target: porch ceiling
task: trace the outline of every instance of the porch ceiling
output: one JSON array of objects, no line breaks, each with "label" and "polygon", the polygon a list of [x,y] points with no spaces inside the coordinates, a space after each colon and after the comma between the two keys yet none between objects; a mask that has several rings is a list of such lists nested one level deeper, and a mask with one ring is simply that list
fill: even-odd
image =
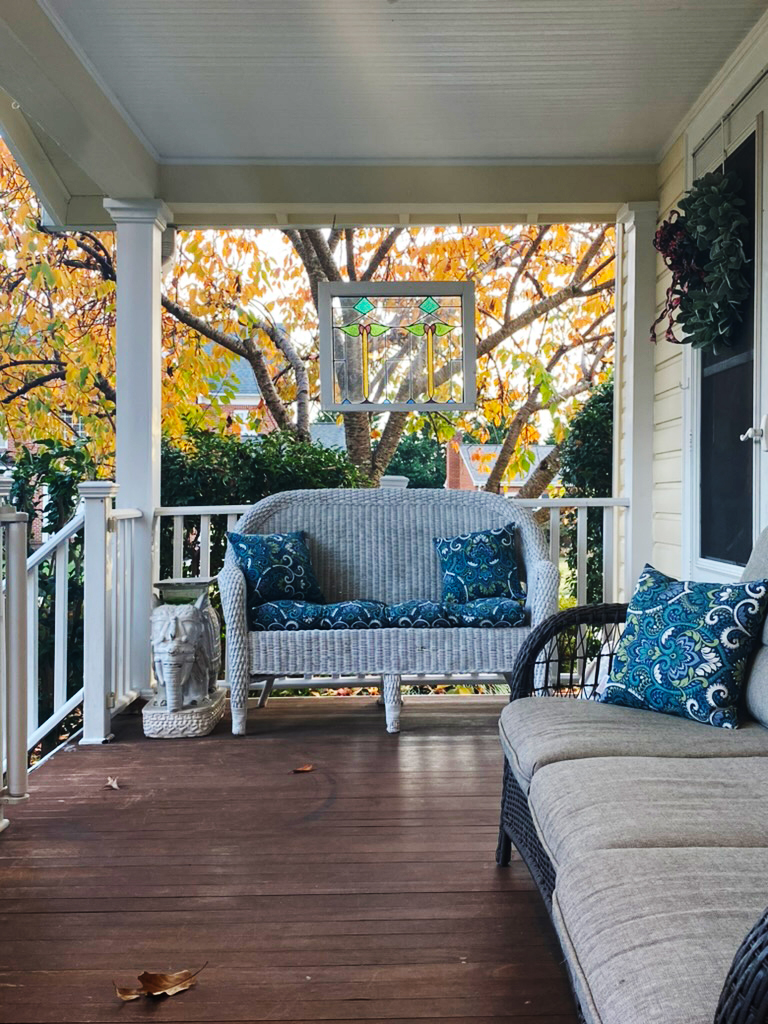
[{"label": "porch ceiling", "polygon": [[[498,219],[508,209],[539,219],[558,205],[560,214],[608,216],[622,201],[652,199],[653,165],[666,138],[725,60],[768,7],[768,0],[592,0],[588,5],[559,0],[276,0],[220,0],[202,5],[198,0],[0,0],[0,121],[58,220],[99,222],[101,196],[162,196],[183,222],[312,221],[334,212],[344,218],[392,219],[395,213],[428,221],[463,212],[477,219]],[[354,176],[338,171],[339,164],[355,165]]]}]

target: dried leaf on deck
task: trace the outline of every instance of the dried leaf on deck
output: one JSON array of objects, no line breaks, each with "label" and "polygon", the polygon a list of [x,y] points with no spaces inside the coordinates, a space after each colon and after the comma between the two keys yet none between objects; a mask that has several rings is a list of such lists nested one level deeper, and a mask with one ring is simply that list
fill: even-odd
[{"label": "dried leaf on deck", "polygon": [[113,985],[115,989],[115,992],[118,998],[123,1001],[131,1001],[140,998],[143,994],[142,990],[119,987],[113,980]]},{"label": "dried leaf on deck", "polygon": [[306,764],[292,770],[292,774],[311,772],[316,770],[314,764]]},{"label": "dried leaf on deck", "polygon": [[114,777],[108,776],[107,781],[104,788],[108,788],[116,790],[120,789],[118,782],[118,778]]},{"label": "dried leaf on deck", "polygon": [[197,975],[207,966],[207,962],[199,970],[194,972],[187,970],[170,973],[144,971],[138,978],[145,994],[155,996],[165,995],[170,996],[187,989],[196,984]]},{"label": "dried leaf on deck", "polygon": [[169,973],[144,971],[138,978],[141,988],[137,989],[119,987],[113,980],[116,996],[123,1001],[131,1001],[144,996],[171,996],[188,989],[196,984],[197,976],[207,965],[207,961],[201,968],[194,972],[187,970]]}]

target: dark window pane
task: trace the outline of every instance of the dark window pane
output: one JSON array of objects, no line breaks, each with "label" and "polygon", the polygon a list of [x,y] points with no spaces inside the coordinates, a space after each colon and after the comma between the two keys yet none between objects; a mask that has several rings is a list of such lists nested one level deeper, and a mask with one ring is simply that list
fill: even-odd
[{"label": "dark window pane", "polygon": [[[744,311],[744,319],[735,337],[733,346],[714,353],[707,351],[702,354],[701,392],[700,478],[701,556],[708,558],[741,565],[746,564],[752,547],[753,527],[753,442],[740,442],[739,435],[754,424],[754,303],[750,301]],[[755,137],[754,133],[726,160],[726,170],[735,174],[741,181],[741,192],[746,204],[743,210],[750,222],[746,231],[745,246],[749,260],[747,272],[751,277],[754,295],[754,243],[756,223]]]}]

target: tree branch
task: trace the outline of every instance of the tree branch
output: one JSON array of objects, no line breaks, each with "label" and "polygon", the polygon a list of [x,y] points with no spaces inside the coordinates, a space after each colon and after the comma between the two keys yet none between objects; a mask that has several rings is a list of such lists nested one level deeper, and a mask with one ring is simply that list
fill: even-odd
[{"label": "tree branch", "polygon": [[371,280],[373,276],[394,245],[397,239],[404,229],[399,227],[391,230],[388,234],[382,241],[374,253],[367,268],[361,276],[359,280],[366,281]]},{"label": "tree branch", "polygon": [[346,263],[349,281],[353,281],[357,280],[354,255],[354,228],[346,228],[344,232],[346,253]]},{"label": "tree branch", "polygon": [[58,370],[26,382],[14,391],[8,394],[0,400],[1,405],[7,404],[23,396],[38,387],[43,386],[55,380],[66,380],[66,374],[64,370]]},{"label": "tree branch", "polygon": [[215,328],[168,297],[164,294],[161,298],[163,308],[183,324],[199,334],[249,362],[253,370],[263,399],[278,426],[283,429],[295,430],[288,409],[275,388],[262,352],[258,349],[251,338],[244,339]]}]

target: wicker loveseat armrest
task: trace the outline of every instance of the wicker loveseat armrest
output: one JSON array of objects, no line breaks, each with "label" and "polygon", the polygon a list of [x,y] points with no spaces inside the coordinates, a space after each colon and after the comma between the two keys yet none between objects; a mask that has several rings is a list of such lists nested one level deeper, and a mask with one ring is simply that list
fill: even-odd
[{"label": "wicker loveseat armrest", "polygon": [[510,701],[529,696],[590,696],[597,682],[598,674],[605,668],[610,669],[616,645],[626,619],[627,603],[578,606],[553,615],[534,627],[521,647],[508,681],[510,688]]},{"label": "wicker loveseat armrest", "polygon": [[759,1024],[768,1020],[768,909],[766,909],[746,937],[736,953],[722,991],[715,1018],[714,1024]]}]

